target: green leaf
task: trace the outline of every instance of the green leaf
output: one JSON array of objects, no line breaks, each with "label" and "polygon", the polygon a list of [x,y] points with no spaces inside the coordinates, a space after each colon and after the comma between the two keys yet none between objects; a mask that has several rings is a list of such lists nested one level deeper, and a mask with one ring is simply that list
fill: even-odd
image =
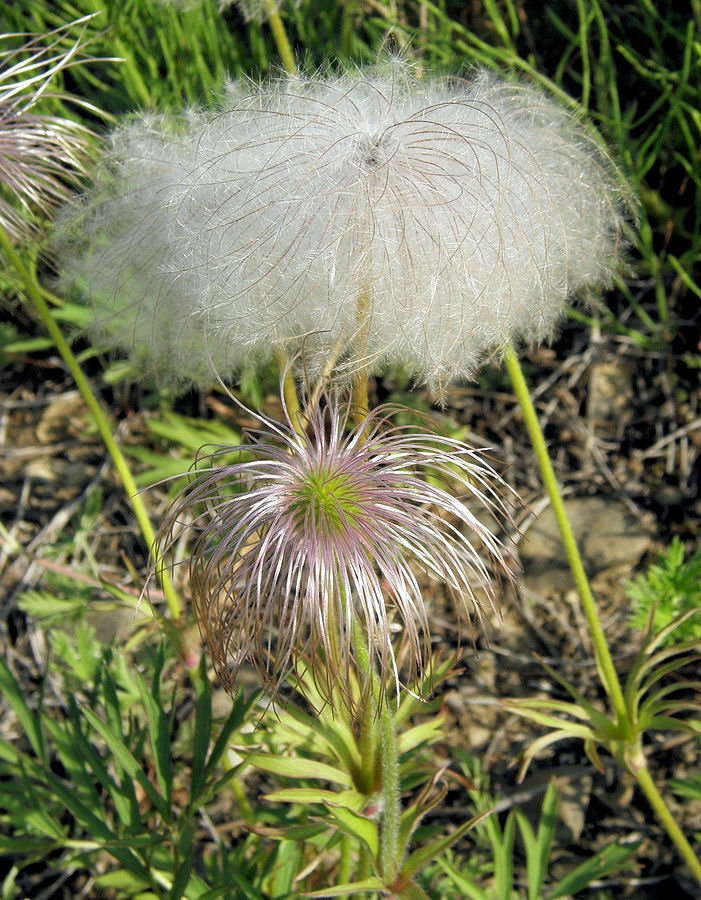
[{"label": "green leaf", "polygon": [[536,754],[557,742],[575,737],[581,739],[589,746],[595,746],[595,740],[590,730],[585,726],[578,726],[573,723],[559,722],[563,727],[548,733],[531,742],[522,754],[522,763],[518,775],[519,782],[523,779],[532,759]]},{"label": "green leaf", "polygon": [[367,802],[367,797],[353,790],[337,792],[323,790],[316,788],[294,788],[278,790],[265,795],[265,799],[272,802],[287,802],[304,804],[323,803],[328,807],[335,809],[341,807],[356,812],[360,812]]},{"label": "green leaf", "polygon": [[[49,786],[86,831],[90,834],[92,839],[101,843],[113,845],[110,854],[126,868],[140,877],[148,878],[147,870],[130,849],[122,849],[118,836],[113,833],[105,821],[89,808],[75,795],[74,791],[59,778],[49,771],[47,777]],[[99,814],[104,815],[105,811],[99,808]]]},{"label": "green leaf", "polygon": [[588,720],[592,729],[599,740],[610,740],[615,738],[615,724],[608,714],[599,709],[586,699],[582,693],[567,679],[540,658],[539,663],[554,680],[563,686],[574,699],[575,704],[561,703],[557,701],[525,701],[525,705],[531,704],[535,710],[537,703],[546,708],[564,712],[577,719]]},{"label": "green leaf", "polygon": [[182,832],[178,841],[177,850],[177,866],[168,900],[181,900],[190,878],[194,862],[195,840],[195,828],[189,824]]},{"label": "green leaf", "polygon": [[43,856],[48,855],[56,846],[58,842],[54,839],[49,837],[25,837],[14,834],[10,836],[4,835],[0,835],[0,854],[6,854],[16,859],[21,856],[25,856],[37,854]]},{"label": "green leaf", "polygon": [[103,665],[100,669],[98,675],[100,679],[107,723],[116,734],[121,734],[122,730],[122,708],[120,704],[120,698],[113,678],[110,663],[113,657],[110,650],[104,654],[103,661]]},{"label": "green leaf", "polygon": [[[102,653],[102,648],[96,636],[94,628],[82,618],[70,631],[59,629],[51,629],[51,644],[54,655],[64,663],[79,682],[85,684],[91,684],[95,681]],[[63,621],[63,627],[68,623]]]},{"label": "green leaf", "polygon": [[522,811],[516,809],[515,814],[526,850],[527,864],[528,900],[540,900],[543,886],[547,877],[550,858],[557,820],[557,811],[559,796],[555,779],[551,779],[543,801],[536,834]]},{"label": "green leaf", "polygon": [[[632,627],[646,628],[649,636],[663,634],[661,641],[667,643],[673,640],[672,632],[679,628],[683,638],[701,637],[701,620],[690,621],[687,615],[681,622],[678,615],[698,610],[701,603],[701,550],[697,550],[688,561],[684,561],[685,549],[679,538],[675,537],[671,545],[647,571],[626,584],[627,595],[633,602]],[[668,257],[676,272],[683,280],[689,277],[680,262],[673,257]]]},{"label": "green leaf", "polygon": [[400,846],[406,847],[421,818],[442,801],[446,793],[446,789],[443,785],[439,789],[435,789],[443,773],[439,770],[433,773],[431,780],[427,783],[414,802],[403,811],[400,818]]},{"label": "green leaf", "polygon": [[261,754],[254,754],[247,759],[248,763],[263,771],[296,779],[308,778],[336,783],[348,787],[353,784],[349,774],[335,767],[313,760],[300,757],[284,757]]},{"label": "green leaf", "polygon": [[[160,642],[158,649],[149,687],[143,677],[137,673],[136,677],[138,689],[147,717],[149,733],[155,761],[156,775],[160,789],[165,801],[164,807],[169,809],[172,802],[173,786],[173,777],[171,759],[171,742],[172,722],[165,713],[160,690],[161,675],[165,659],[164,644]],[[174,713],[175,707],[173,703],[172,708]]]},{"label": "green leaf", "polygon": [[277,845],[273,866],[273,876],[270,883],[270,888],[273,898],[284,898],[289,897],[294,887],[295,879],[299,873],[302,866],[303,850],[301,843],[294,841],[282,841]]},{"label": "green leaf", "polygon": [[445,721],[445,715],[440,715],[430,720],[423,722],[401,733],[398,738],[398,749],[400,754],[403,755],[415,749],[421,745],[435,743],[443,737],[442,727]]},{"label": "green leaf", "polygon": [[345,833],[362,840],[371,852],[373,859],[376,859],[379,851],[379,837],[377,823],[345,807],[338,807],[330,810],[330,814],[326,819]]},{"label": "green leaf", "polygon": [[4,660],[0,658],[0,693],[11,706],[35,753],[42,762],[46,762],[44,741],[41,729],[39,716],[32,712],[26,704],[21,686],[9,669]]},{"label": "green leaf", "polygon": [[183,416],[171,410],[163,410],[158,418],[151,418],[146,422],[152,434],[167,440],[178,447],[184,447],[191,451],[197,451],[204,447],[210,447],[214,449],[221,447],[237,447],[241,445],[241,435],[225,423],[215,419],[207,420]]},{"label": "green leaf", "polygon": [[701,801],[701,775],[697,775],[696,779],[686,779],[674,778],[669,780],[668,784],[671,789],[677,794],[694,800]]},{"label": "green leaf", "polygon": [[514,844],[516,827],[516,820],[514,814],[508,814],[503,832],[499,827],[497,819],[491,815],[487,822],[494,855],[494,884],[497,900],[511,900],[514,884]]},{"label": "green leaf", "polygon": [[384,891],[385,887],[384,883],[376,877],[373,877],[362,881],[346,884],[327,889],[304,893],[302,896],[308,898],[331,898],[351,895],[357,893],[372,891]]},{"label": "green leaf", "polygon": [[195,730],[193,740],[193,753],[192,776],[190,794],[191,803],[194,803],[204,783],[208,749],[211,737],[212,722],[211,685],[207,673],[206,658],[203,653],[200,659],[199,674],[197,681],[197,689],[195,719]]},{"label": "green leaf", "polygon": [[491,811],[477,816],[464,823],[456,831],[413,852],[407,859],[401,869],[401,873],[405,878],[410,878],[427,864],[438,857],[447,849],[458,841],[467,833],[488,816],[492,815]]},{"label": "green leaf", "polygon": [[[698,664],[699,660],[698,652],[693,654],[683,655],[664,664],[659,664],[653,669],[645,680],[640,686],[635,696],[635,703],[640,703],[642,698],[661,680],[666,676],[675,672],[688,665]],[[679,652],[682,652],[682,648],[678,647]],[[667,651],[668,656],[672,651]],[[693,691],[695,687],[689,688]],[[672,686],[671,690],[675,690]]]},{"label": "green leaf", "polygon": [[135,485],[140,488],[152,486],[153,484],[173,480],[175,483],[177,478],[184,478],[191,472],[191,461],[162,454],[145,447],[132,446],[124,448],[124,452],[149,467],[144,471],[134,474]]},{"label": "green leaf", "polygon": [[[108,790],[121,821],[133,833],[141,828],[141,815],[135,790],[133,780],[129,778],[117,783],[108,770],[109,761],[105,762],[95,748],[82,733],[80,726],[81,713],[74,698],[69,698],[69,711],[70,719],[73,724],[73,753],[78,763],[72,768],[67,759],[70,749],[61,754],[64,764],[69,772],[73,772],[73,768],[87,770],[88,765],[92,770],[100,785]],[[95,788],[91,783],[86,786],[86,794],[94,794]],[[72,775],[81,784],[81,775]]]},{"label": "green leaf", "polygon": [[427,701],[421,699],[428,695],[443,683],[454,671],[454,664],[452,660],[446,659],[427,673],[419,683],[412,685],[411,690],[404,693],[399,708],[394,716],[397,726],[402,724],[415,714],[430,714],[440,709],[444,701],[443,697],[439,696],[433,700]]},{"label": "green leaf", "polygon": [[20,752],[13,744],[3,739],[0,739],[0,760],[13,764],[17,764],[22,754]]},{"label": "green leaf", "polygon": [[33,590],[25,590],[18,598],[18,605],[23,612],[39,620],[60,619],[60,624],[65,625],[73,620],[85,610],[85,601],[83,596],[77,592],[70,594],[58,594],[48,590]]},{"label": "green leaf", "polygon": [[[542,725],[555,728],[569,724],[565,719],[554,716],[541,710],[550,709],[585,721],[589,718],[584,711],[574,704],[568,702],[543,700],[520,700],[506,699],[502,703],[509,711]],[[589,727],[588,724],[581,727]]]},{"label": "green leaf", "polygon": [[[338,716],[329,721],[323,713],[316,719],[312,718],[296,706],[290,704],[283,710],[276,712],[277,719],[275,730],[282,735],[288,728],[293,741],[298,744],[301,738],[309,747],[309,752],[329,754],[339,760],[344,767],[343,771],[354,772],[363,769],[357,742],[350,727]],[[304,687],[305,695],[313,699]]]},{"label": "green leaf", "polygon": [[[159,834],[142,834],[131,834],[123,838],[117,838],[101,840],[94,843],[99,843],[99,847],[108,851],[121,848],[128,849],[132,849],[136,847],[142,847],[153,848],[164,843],[165,837]],[[83,843],[89,846],[93,843],[91,839],[86,839]],[[82,842],[72,840],[71,845],[75,845]]]},{"label": "green leaf", "polygon": [[216,741],[208,759],[202,782],[206,785],[208,781],[213,775],[222,758],[229,746],[231,735],[241,727],[247,719],[249,712],[257,705],[261,692],[254,693],[246,700],[241,690],[235,699],[233,707]]},{"label": "green leaf", "polygon": [[81,710],[93,729],[102,737],[117,760],[127,774],[139,783],[151,802],[166,822],[170,820],[170,807],[164,798],[143,771],[140,763],[120,737],[89,708]]},{"label": "green leaf", "polygon": [[102,787],[107,790],[116,802],[117,811],[121,821],[128,822],[130,818],[129,805],[121,787],[117,785],[93,748],[81,733],[75,717],[76,704],[74,698],[69,697],[69,716],[67,721],[60,722],[46,718],[45,722],[47,731],[50,735],[63,765],[79,796],[88,806],[95,807],[101,804],[90,768],[94,771]]},{"label": "green leaf", "polygon": [[587,860],[558,882],[548,895],[549,900],[555,900],[573,895],[589,887],[589,885],[605,876],[621,870],[640,845],[640,841],[626,846],[617,841],[610,844],[594,856]]},{"label": "green leaf", "polygon": [[451,863],[444,859],[439,858],[435,861],[447,875],[452,885],[461,891],[464,897],[468,900],[490,900],[488,893],[459,873]]},{"label": "green leaf", "polygon": [[94,883],[96,887],[111,890],[119,891],[128,895],[132,895],[138,892],[149,888],[152,885],[148,879],[142,878],[125,869],[120,869],[115,871],[111,871],[97,877]]}]

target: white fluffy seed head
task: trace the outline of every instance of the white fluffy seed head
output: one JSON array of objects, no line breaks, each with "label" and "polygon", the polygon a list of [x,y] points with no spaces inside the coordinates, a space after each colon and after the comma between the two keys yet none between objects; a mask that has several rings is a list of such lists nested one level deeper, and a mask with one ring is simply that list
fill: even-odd
[{"label": "white fluffy seed head", "polygon": [[[187,352],[176,356],[181,373],[196,376],[207,364],[202,346],[222,375],[229,375],[247,360],[265,360],[280,346],[292,354],[302,349],[309,368],[322,368],[337,354],[339,374],[399,363],[432,387],[472,375],[484,354],[512,339],[538,340],[550,334],[569,297],[584,288],[606,286],[619,262],[625,198],[611,163],[575,119],[539,91],[482,73],[469,82],[428,77],[417,81],[407,64],[394,62],[384,67],[332,77],[286,78],[258,87],[232,85],[218,113],[190,116],[177,136],[147,120],[118,133],[114,142],[114,192],[92,215],[88,252],[67,266],[69,280],[78,272],[97,296],[102,319],[112,303],[137,310],[131,324],[122,312],[118,345],[172,361],[174,344],[184,338]],[[132,326],[132,344],[124,334]]]}]

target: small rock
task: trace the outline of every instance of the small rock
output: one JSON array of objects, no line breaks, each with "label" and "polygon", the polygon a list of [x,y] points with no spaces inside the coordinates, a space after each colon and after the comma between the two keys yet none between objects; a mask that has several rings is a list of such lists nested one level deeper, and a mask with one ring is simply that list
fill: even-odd
[{"label": "small rock", "polygon": [[576,843],[583,832],[592,791],[593,781],[592,776],[582,771],[581,767],[571,766],[562,766],[535,772],[528,776],[518,789],[525,794],[534,791],[534,797],[521,807],[534,828],[537,828],[540,820],[543,796],[538,787],[545,788],[551,779],[555,779],[559,796],[557,815],[556,834],[557,845],[566,847]]},{"label": "small rock", "polygon": [[[46,407],[36,427],[36,437],[42,445],[50,444],[80,435],[84,429],[84,424],[83,420],[87,412],[84,400],[78,391],[70,391],[59,396]],[[81,420],[80,427],[74,427],[76,418]]]},{"label": "small rock", "polygon": [[[569,499],[565,501],[565,508],[587,572],[591,578],[609,569],[633,568],[650,546],[651,540],[650,534],[629,512],[625,505],[614,499],[598,497]],[[524,574],[523,579],[528,588],[539,594],[563,593],[575,586],[552,507],[548,507],[541,513],[527,530],[519,545],[520,556]]]},{"label": "small rock", "polygon": [[629,420],[632,414],[631,398],[632,394],[632,375],[630,367],[624,360],[614,359],[609,361],[601,362],[594,365],[591,372],[589,399],[589,414],[595,422],[600,424],[612,421],[618,422],[622,419]]}]

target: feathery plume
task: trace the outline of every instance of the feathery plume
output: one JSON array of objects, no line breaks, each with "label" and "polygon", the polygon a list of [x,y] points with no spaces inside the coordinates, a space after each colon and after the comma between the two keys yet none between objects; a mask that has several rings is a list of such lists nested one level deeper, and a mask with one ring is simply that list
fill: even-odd
[{"label": "feathery plume", "polygon": [[[71,187],[82,182],[91,153],[91,132],[77,122],[35,111],[40,101],[55,98],[86,106],[85,102],[69,94],[49,90],[50,83],[58,73],[87,60],[81,54],[85,46],[82,33],[66,48],[65,39],[75,28],[85,24],[93,16],[86,16],[43,35],[10,34],[0,35],[0,222],[14,242],[18,242],[27,237],[35,227],[37,215],[46,215],[71,196]],[[23,44],[15,46],[17,39],[25,39]]]},{"label": "feathery plume", "polygon": [[[252,412],[261,427],[251,432],[251,444],[221,450],[176,501],[160,532],[166,552],[173,549],[180,523],[193,517],[197,536],[189,563],[196,614],[221,679],[230,687],[242,662],[250,662],[273,692],[290,672],[310,665],[322,695],[332,703],[347,690],[354,651],[354,628],[359,627],[384,685],[400,680],[391,633],[399,625],[410,663],[412,678],[429,670],[431,654],[429,619],[415,569],[447,585],[462,617],[481,608],[474,592],[479,585],[492,600],[492,579],[509,575],[501,544],[467,506],[439,484],[457,484],[462,493],[498,518],[508,515],[500,492],[503,482],[479,452],[449,438],[387,423],[388,408],[378,408],[362,422],[348,431],[348,414],[333,400],[306,410],[308,428],[300,435],[287,417],[282,423]],[[240,462],[217,466],[217,455],[241,450]]]},{"label": "feathery plume", "polygon": [[[80,278],[99,299],[98,316],[110,321],[109,292],[117,304],[136,306],[135,320],[151,321],[154,346],[168,330],[177,309],[183,330],[198,329],[225,377],[251,360],[269,359],[277,346],[294,356],[303,346],[306,364],[321,371],[334,361],[339,374],[399,363],[432,388],[471,375],[486,353],[517,337],[535,341],[550,334],[569,297],[585,288],[608,284],[619,261],[625,199],[612,164],[574,118],[538,90],[479,72],[471,81],[414,76],[406,63],[395,61],[386,66],[337,76],[289,77],[256,87],[233,84],[219,111],[190,116],[176,136],[147,119],[120,132],[115,142],[108,197],[99,179],[77,257],[65,267],[68,281]],[[116,344],[134,349],[118,328]],[[110,290],[99,287],[112,272]]]},{"label": "feathery plume", "polygon": [[227,345],[213,330],[202,330],[197,314],[197,300],[201,287],[201,275],[188,267],[192,251],[185,239],[189,231],[175,213],[176,196],[192,170],[190,135],[201,123],[200,115],[192,112],[178,117],[151,114],[142,118],[137,126],[126,125],[114,131],[101,163],[94,193],[64,210],[58,218],[56,246],[62,270],[61,286],[64,291],[70,286],[89,296],[97,314],[91,332],[95,340],[128,352],[135,370],[178,387],[186,387],[192,382],[208,384],[214,371],[227,375],[233,368]]}]

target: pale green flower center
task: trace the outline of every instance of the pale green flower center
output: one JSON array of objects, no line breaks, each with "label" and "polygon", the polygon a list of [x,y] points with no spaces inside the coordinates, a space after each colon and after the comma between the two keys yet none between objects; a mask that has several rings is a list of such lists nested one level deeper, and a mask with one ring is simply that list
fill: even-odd
[{"label": "pale green flower center", "polygon": [[339,534],[347,531],[348,521],[358,517],[362,512],[362,503],[357,489],[351,482],[349,476],[335,473],[326,470],[308,472],[307,480],[299,485],[296,507],[299,515],[303,520],[309,513],[315,522],[322,523],[331,531]]}]

